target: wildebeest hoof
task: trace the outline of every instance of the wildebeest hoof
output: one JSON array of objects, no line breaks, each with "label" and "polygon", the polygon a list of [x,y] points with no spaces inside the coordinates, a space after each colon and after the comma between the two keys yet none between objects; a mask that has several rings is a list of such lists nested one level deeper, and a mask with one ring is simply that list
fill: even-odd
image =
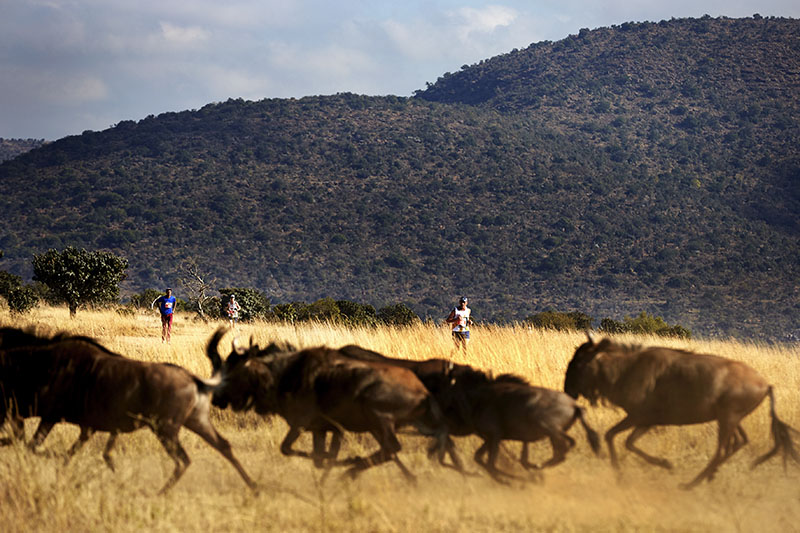
[{"label": "wildebeest hoof", "polygon": [[665,459],[661,459],[653,463],[657,466],[664,468],[668,470],[672,470],[673,466],[671,462]]}]

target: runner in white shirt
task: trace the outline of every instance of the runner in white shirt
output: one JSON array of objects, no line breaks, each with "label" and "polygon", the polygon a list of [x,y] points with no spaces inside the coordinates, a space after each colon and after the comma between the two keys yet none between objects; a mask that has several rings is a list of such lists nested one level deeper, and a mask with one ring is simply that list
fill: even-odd
[{"label": "runner in white shirt", "polygon": [[448,324],[452,325],[452,333],[453,339],[457,347],[466,351],[470,338],[470,334],[469,327],[472,322],[470,316],[472,311],[467,307],[468,297],[461,297],[458,306],[452,309],[446,320]]}]

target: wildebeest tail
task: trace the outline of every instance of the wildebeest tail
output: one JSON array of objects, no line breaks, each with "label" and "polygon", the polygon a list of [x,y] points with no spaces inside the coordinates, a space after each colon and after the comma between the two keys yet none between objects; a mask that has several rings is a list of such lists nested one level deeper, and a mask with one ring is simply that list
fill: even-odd
[{"label": "wildebeest tail", "polygon": [[798,431],[782,421],[777,416],[775,409],[775,403],[773,387],[769,385],[767,393],[770,399],[771,431],[773,438],[774,446],[771,450],[754,461],[751,468],[754,468],[771,458],[780,451],[783,453],[784,468],[786,468],[787,461],[790,457],[795,463],[800,464],[800,455],[796,449],[792,437],[792,433],[798,433]]},{"label": "wildebeest tail", "polygon": [[210,359],[214,373],[218,372],[221,368],[222,364],[222,360],[218,350],[218,345],[226,330],[222,327],[217,329],[208,342],[206,349],[206,356]]},{"label": "wildebeest tail", "polygon": [[222,381],[219,376],[209,379],[205,379],[192,375],[192,377],[197,387],[199,394],[208,395],[212,394],[217,385]]},{"label": "wildebeest tail", "polygon": [[588,424],[585,420],[585,409],[579,406],[576,406],[575,416],[580,422],[585,431],[590,445],[594,453],[598,456],[601,448],[600,439],[598,433],[592,428]]}]

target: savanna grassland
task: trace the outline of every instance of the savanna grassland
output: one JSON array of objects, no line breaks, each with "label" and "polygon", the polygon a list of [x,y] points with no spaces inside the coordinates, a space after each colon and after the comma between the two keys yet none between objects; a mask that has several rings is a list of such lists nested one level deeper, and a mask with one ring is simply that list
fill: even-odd
[{"label": "savanna grassland", "polygon": [[[611,469],[607,455],[594,457],[579,426],[569,431],[578,442],[563,464],[544,472],[543,479],[502,487],[483,473],[466,477],[427,460],[423,438],[404,433],[402,458],[419,479],[417,486],[408,484],[393,463],[370,469],[353,482],[334,473],[323,483],[321,475],[306,459],[283,457],[277,448],[287,428],[282,420],[215,411],[214,424],[231,443],[237,457],[262,488],[257,495],[249,491],[233,468],[218,453],[187,430],[180,437],[193,462],[177,485],[165,496],[155,495],[174,466],[151,432],[144,430],[120,437],[115,454],[116,474],[106,467],[101,457],[105,437],[96,434],[67,466],[62,456],[78,434],[76,426],[59,424],[42,447],[49,455],[33,455],[21,443],[0,449],[0,529],[7,532],[50,531],[534,531],[800,531],[800,468],[790,465],[786,471],[777,457],[751,473],[749,463],[770,448],[768,401],[743,422],[751,442],[720,469],[716,479],[689,492],[678,489],[678,483],[691,479],[707,462],[715,444],[716,425],[657,429],[639,442],[649,452],[666,457],[676,465],[671,473],[645,464],[623,448],[624,437],[618,439],[622,469],[619,475]],[[260,323],[237,328],[243,342],[283,339],[301,346],[359,344],[390,355],[418,359],[443,356],[497,372],[518,372],[536,384],[561,389],[567,363],[584,336],[511,327],[475,328],[469,354],[454,353],[447,330],[427,324],[409,329],[350,329],[326,324],[302,325]],[[108,347],[136,360],[172,362],[208,378],[212,369],[204,353],[205,342],[220,323],[204,323],[180,314],[176,317],[172,345],[161,344],[158,314],[122,316],[112,312],[81,312],[71,321],[66,308],[40,308],[19,319],[0,311],[0,324],[35,328],[41,332],[65,331],[94,336]],[[670,340],[626,337],[622,341],[645,344],[667,344],[739,359],[758,369],[776,388],[778,416],[800,429],[800,346],[768,345],[735,341]],[[602,433],[622,417],[621,411],[607,407],[589,407],[587,421]],[[370,437],[347,435],[342,454],[362,454],[377,447]],[[476,438],[458,439],[459,448],[470,470],[478,471],[471,457],[479,442]],[[506,443],[502,466],[528,476],[512,459],[520,452],[518,443]],[[531,446],[535,462],[549,458],[549,446],[541,442]],[[26,427],[29,438],[37,421],[32,419]],[[310,438],[303,437],[298,446],[310,448]],[[233,335],[223,338],[223,347],[229,346]]]}]

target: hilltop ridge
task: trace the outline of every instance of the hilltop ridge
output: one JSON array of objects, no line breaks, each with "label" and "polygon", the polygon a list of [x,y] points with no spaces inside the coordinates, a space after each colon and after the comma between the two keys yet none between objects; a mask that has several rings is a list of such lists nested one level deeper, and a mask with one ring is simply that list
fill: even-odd
[{"label": "hilltop ridge", "polygon": [[1,267],[29,277],[32,254],[69,245],[110,250],[130,260],[127,292],[174,283],[182,259],[193,258],[225,286],[256,287],[280,302],[334,297],[376,305],[404,301],[422,316],[440,317],[458,294],[470,294],[480,319],[515,320],[548,308],[585,311],[598,319],[645,311],[688,326],[697,333],[779,338],[798,329],[800,157],[796,148],[800,139],[800,22],[792,19],[704,19],[632,24],[583,31],[558,42],[537,43],[445,75],[412,98],[360,96],[348,93],[297,99],[234,100],[118,124],[109,130],[67,137],[0,164],[0,204],[7,215],[0,222]]}]

